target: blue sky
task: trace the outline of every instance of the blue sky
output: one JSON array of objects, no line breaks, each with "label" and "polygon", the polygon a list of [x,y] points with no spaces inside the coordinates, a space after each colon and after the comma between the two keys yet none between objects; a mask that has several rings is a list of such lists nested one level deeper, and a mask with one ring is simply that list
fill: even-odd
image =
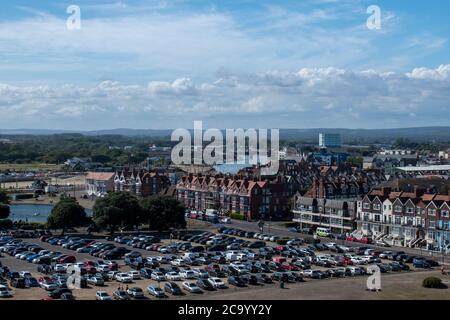
[{"label": "blue sky", "polygon": [[[341,0],[270,1],[266,0],[216,1],[193,0],[149,1],[122,0],[26,1],[13,0],[2,4],[0,15],[0,108],[7,116],[0,118],[0,128],[96,129],[121,127],[156,128],[192,127],[192,120],[203,120],[208,127],[258,126],[271,128],[342,127],[364,128],[450,125],[448,106],[450,92],[450,24],[450,3],[446,1],[391,0],[387,1]],[[76,3],[81,9],[81,30],[66,29],[66,7]],[[378,5],[381,10],[381,30],[369,30],[366,26],[368,5]]]}]

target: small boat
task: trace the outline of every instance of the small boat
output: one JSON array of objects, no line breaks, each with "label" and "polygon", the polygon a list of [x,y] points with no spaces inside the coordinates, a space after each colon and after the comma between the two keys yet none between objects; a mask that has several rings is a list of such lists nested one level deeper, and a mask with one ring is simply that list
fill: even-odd
[{"label": "small boat", "polygon": [[37,212],[32,215],[34,216],[40,216],[40,213]]}]

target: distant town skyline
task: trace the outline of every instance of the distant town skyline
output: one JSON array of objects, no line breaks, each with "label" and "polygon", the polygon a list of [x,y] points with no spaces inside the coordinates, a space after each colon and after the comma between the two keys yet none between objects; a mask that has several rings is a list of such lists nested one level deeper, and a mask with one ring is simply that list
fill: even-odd
[{"label": "distant town skyline", "polygon": [[[194,120],[202,120],[208,128],[395,128],[441,126],[450,125],[450,60],[449,33],[450,3],[414,1],[318,0],[294,1],[218,1],[106,0],[65,2],[52,0],[36,3],[20,0],[13,0],[1,5],[0,22],[0,129],[46,129],[91,130],[122,128],[156,129],[191,128]],[[67,30],[66,21],[71,14],[66,12],[69,5],[78,5],[81,11],[81,30]],[[381,10],[381,29],[373,30],[367,27],[367,8],[375,3]]]}]

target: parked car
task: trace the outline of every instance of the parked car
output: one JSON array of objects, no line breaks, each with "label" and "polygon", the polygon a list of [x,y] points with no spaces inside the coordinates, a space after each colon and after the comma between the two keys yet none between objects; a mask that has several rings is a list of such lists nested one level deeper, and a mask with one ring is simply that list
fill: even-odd
[{"label": "parked car", "polygon": [[182,285],[184,289],[192,293],[201,293],[202,291],[198,286],[196,283],[185,281]]},{"label": "parked car", "polygon": [[8,287],[4,285],[0,285],[0,298],[7,298],[12,297],[12,293],[8,288]]},{"label": "parked car", "polygon": [[173,295],[181,295],[182,293],[181,289],[180,288],[176,283],[172,282],[166,282],[164,286],[164,291]]},{"label": "parked car", "polygon": [[114,291],[113,296],[114,299],[117,300],[130,300],[130,297],[126,291],[122,290],[116,290],[118,291]]},{"label": "parked car", "polygon": [[59,299],[61,298],[63,294],[69,293],[72,294],[72,291],[70,289],[66,288],[58,288],[48,293],[48,296],[54,299]]},{"label": "parked car", "polygon": [[165,293],[164,292],[160,287],[151,285],[147,287],[147,289],[150,295],[152,295],[158,298],[162,298],[165,297]]},{"label": "parked car", "polygon": [[95,275],[87,278],[87,283],[91,284],[92,285],[99,286],[103,286],[104,284],[104,279],[100,276]]},{"label": "parked car", "polygon": [[127,273],[118,273],[117,275],[116,273],[115,279],[116,281],[124,283],[132,283],[133,281],[132,277]]},{"label": "parked car", "polygon": [[144,293],[142,289],[138,287],[132,287],[128,289],[127,292],[129,296],[134,298],[135,299],[139,299],[144,298]]},{"label": "parked car", "polygon": [[97,291],[96,294],[96,300],[107,301],[108,301],[112,300],[111,296],[106,292],[104,291]]}]

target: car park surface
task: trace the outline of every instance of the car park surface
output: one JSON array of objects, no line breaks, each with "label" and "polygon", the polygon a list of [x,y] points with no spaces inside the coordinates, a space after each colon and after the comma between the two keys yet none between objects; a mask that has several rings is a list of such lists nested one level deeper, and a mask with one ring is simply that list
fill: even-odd
[{"label": "car park surface", "polygon": [[[16,258],[4,252],[0,261],[12,271],[8,276],[13,279],[35,277],[41,287],[14,288],[14,296],[18,299],[39,299],[56,290],[68,280],[61,276],[70,276],[67,269],[83,274],[84,287],[93,287],[102,286],[102,291],[115,299],[133,299],[133,288],[141,289],[146,299],[192,299],[200,293],[203,297],[225,294],[230,291],[275,290],[281,281],[297,288],[307,283],[330,281],[332,277],[344,282],[354,278],[364,277],[368,263],[372,260],[380,265],[386,274],[405,273],[408,269],[415,270],[432,264],[423,259],[414,260],[407,256],[409,262],[393,261],[402,254],[378,253],[362,246],[348,248],[325,240],[323,244],[311,244],[300,238],[284,245],[276,244],[277,239],[269,234],[261,235],[222,227],[219,231],[191,232],[170,240],[144,235],[116,237],[115,241],[100,239],[82,239],[84,246],[70,245],[81,241],[79,237],[73,238],[54,237],[47,241],[36,239],[23,239],[22,242],[44,254],[34,258],[50,264],[46,267]],[[75,289],[71,292],[76,299],[100,299],[93,290]],[[22,248],[16,251],[25,252],[30,248]],[[20,272],[30,272],[21,278]],[[115,257],[114,262],[107,260],[111,257]],[[22,247],[18,241],[16,249]]]}]

